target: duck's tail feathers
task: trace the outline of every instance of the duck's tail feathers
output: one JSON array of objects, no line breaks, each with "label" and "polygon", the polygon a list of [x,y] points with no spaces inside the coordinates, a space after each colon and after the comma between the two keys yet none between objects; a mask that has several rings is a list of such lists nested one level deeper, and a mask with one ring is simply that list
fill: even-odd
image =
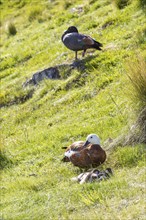
[{"label": "duck's tail feathers", "polygon": [[70,162],[70,159],[68,157],[64,156],[61,161],[64,162]]},{"label": "duck's tail feathers", "polygon": [[63,146],[65,147],[62,147],[62,149],[67,149],[67,146]]},{"label": "duck's tail feathers", "polygon": [[102,50],[101,46],[102,48],[103,46],[100,42],[94,41],[93,49],[94,48],[98,50]]}]

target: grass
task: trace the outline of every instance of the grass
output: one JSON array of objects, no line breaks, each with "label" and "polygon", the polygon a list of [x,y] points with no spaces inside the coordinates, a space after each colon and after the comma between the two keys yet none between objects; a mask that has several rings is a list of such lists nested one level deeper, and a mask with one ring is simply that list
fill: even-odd
[{"label": "grass", "polygon": [[[131,95],[127,95],[127,90],[131,90],[130,82],[126,74],[144,73],[143,69],[145,60],[145,18],[144,11],[138,7],[139,1],[132,1],[120,11],[109,0],[99,1],[89,0],[84,3],[78,0],[68,1],[34,1],[25,0],[21,1],[2,1],[1,8],[1,24],[0,28],[1,36],[1,113],[1,139],[2,147],[0,152],[1,164],[1,218],[14,220],[27,219],[61,219],[82,220],[107,219],[145,219],[145,206],[144,202],[145,190],[144,186],[145,182],[144,174],[145,170],[145,144],[138,144],[134,146],[118,147],[109,152],[107,139],[116,139],[120,134],[126,135],[129,131],[132,124],[137,120],[135,114],[140,106],[136,99],[131,98]],[[79,174],[79,170],[70,164],[65,164],[61,162],[64,152],[61,148],[77,140],[84,140],[89,133],[97,133],[108,155],[107,161],[100,169],[111,167],[114,173],[112,178],[104,182],[82,185],[72,182],[71,178]],[[46,80],[40,83],[37,87],[31,86],[24,89],[21,85],[36,72],[45,68],[64,63],[73,63],[74,53],[66,49],[61,42],[61,35],[66,28],[72,24],[77,26],[81,32],[92,36],[104,45],[103,52],[89,50],[83,61],[86,67],[84,71],[77,70],[66,76],[63,70],[61,80]],[[5,29],[5,24],[12,19],[17,28],[17,34],[9,38]],[[136,53],[143,57],[136,65],[132,65]],[[127,61],[132,68],[127,70]],[[141,96],[145,98],[145,93]],[[144,83],[144,77],[141,82]]]},{"label": "grass", "polygon": [[10,21],[7,25],[7,32],[9,36],[14,35],[16,35],[17,31],[15,25],[11,22]]},{"label": "grass", "polygon": [[[39,18],[39,17],[42,13],[42,11],[40,7],[38,6],[39,7],[32,8],[29,15],[28,20],[31,22],[36,19]],[[38,19],[38,21],[39,21],[39,20]]]},{"label": "grass", "polygon": [[134,100],[135,99],[134,103],[139,102],[140,108],[144,108],[146,104],[146,75],[145,68],[146,70],[146,65],[145,61],[143,57],[137,57],[134,62],[132,62],[129,64],[128,65],[129,61],[127,61],[127,69],[128,74],[127,74],[131,82],[133,88],[131,93],[131,97],[132,95]]},{"label": "grass", "polygon": [[118,9],[122,9],[128,5],[130,1],[128,0],[114,0],[114,3]]}]

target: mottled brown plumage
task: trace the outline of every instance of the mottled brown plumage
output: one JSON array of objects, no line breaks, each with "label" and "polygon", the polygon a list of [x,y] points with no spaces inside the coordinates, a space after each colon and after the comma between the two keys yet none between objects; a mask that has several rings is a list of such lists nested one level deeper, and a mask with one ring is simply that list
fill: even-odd
[{"label": "mottled brown plumage", "polygon": [[88,146],[79,151],[74,153],[70,158],[70,161],[75,165],[73,166],[77,166],[81,168],[85,168],[96,167],[103,163],[104,162],[106,158],[106,154],[104,150],[100,147],[100,145],[93,144],[89,144]]},{"label": "mottled brown plumage", "polygon": [[[76,142],[75,142],[69,146],[67,147],[63,147],[63,149],[66,149],[66,152],[70,150],[80,151],[81,150],[85,147],[82,146],[86,143],[83,141],[78,141]],[[64,156],[62,160],[64,162],[70,162],[70,159],[66,156]]]},{"label": "mottled brown plumage", "polygon": [[88,149],[85,148],[85,149],[82,150],[77,152],[70,157],[70,161],[72,162],[74,166],[76,166],[80,168],[87,168],[91,166],[91,160],[89,155],[88,156],[89,151],[88,153]]}]

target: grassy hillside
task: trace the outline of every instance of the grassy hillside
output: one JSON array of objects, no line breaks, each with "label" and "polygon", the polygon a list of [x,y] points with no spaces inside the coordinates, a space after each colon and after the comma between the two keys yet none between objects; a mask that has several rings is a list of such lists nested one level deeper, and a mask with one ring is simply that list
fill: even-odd
[{"label": "grassy hillside", "polygon": [[[120,136],[128,134],[136,120],[138,113],[145,104],[145,94],[143,93],[144,100],[135,99],[132,83],[128,76],[134,72],[139,72],[139,67],[145,75],[146,43],[146,30],[144,1],[124,1],[128,4],[116,5],[118,1],[106,0],[88,0],[84,1],[76,0],[69,1],[27,0],[0,0],[1,20],[0,24],[1,40],[0,44],[1,52],[1,99],[0,103],[1,109],[1,146],[0,150],[1,168],[1,219],[8,220],[37,220],[52,219],[69,220],[84,220],[145,219],[145,206],[144,202],[145,192],[145,165],[144,150],[145,144],[139,143],[123,147],[118,146],[109,152],[109,139],[115,139]],[[71,178],[79,174],[79,169],[70,164],[65,164],[61,162],[64,152],[61,148],[77,140],[84,140],[89,133],[97,133],[101,139],[102,144],[108,155],[107,161],[100,168],[112,167],[114,174],[112,178],[104,182],[80,185],[71,181]],[[75,53],[65,48],[61,41],[61,34],[71,25],[77,26],[80,32],[85,33],[95,38],[104,45],[103,52],[89,50],[83,60],[86,67],[84,71],[74,70],[68,76],[63,71],[61,80],[45,80],[37,86],[22,87],[22,84],[36,72],[45,68],[65,63],[73,63]]]}]

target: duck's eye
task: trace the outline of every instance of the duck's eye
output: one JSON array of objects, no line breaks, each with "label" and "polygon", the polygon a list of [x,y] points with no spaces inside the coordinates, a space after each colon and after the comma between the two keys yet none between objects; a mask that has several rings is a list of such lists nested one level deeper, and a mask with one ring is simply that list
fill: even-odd
[{"label": "duck's eye", "polygon": [[93,138],[91,135],[91,140]]}]

